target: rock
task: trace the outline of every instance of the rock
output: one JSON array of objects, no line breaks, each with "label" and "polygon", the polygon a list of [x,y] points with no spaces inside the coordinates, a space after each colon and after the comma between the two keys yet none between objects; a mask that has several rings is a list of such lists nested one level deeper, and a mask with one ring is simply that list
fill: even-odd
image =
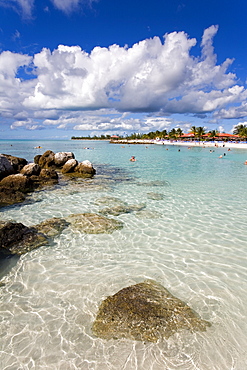
[{"label": "rock", "polygon": [[95,175],[96,171],[93,167],[92,163],[90,161],[86,160],[82,161],[84,162],[81,162],[75,167],[74,172],[75,172],[81,175],[87,176],[91,176]]},{"label": "rock", "polygon": [[128,204],[120,199],[115,197],[106,196],[104,197],[98,198],[93,202],[97,205],[117,206],[127,206]]},{"label": "rock", "polygon": [[130,212],[138,212],[142,210],[146,207],[146,204],[137,204],[133,205],[129,205],[129,208]]},{"label": "rock", "polygon": [[14,175],[10,175],[4,178],[0,181],[0,187],[8,188],[13,190],[23,192],[21,193],[26,193],[32,191],[34,187],[33,183],[30,178],[25,176],[22,174],[12,174]]},{"label": "rock", "polygon": [[57,172],[53,169],[49,168],[49,169],[42,168],[40,172],[39,176],[31,176],[31,179],[35,185],[36,189],[38,186],[39,188],[45,186],[54,185],[58,183],[58,176]]},{"label": "rock", "polygon": [[75,159],[71,159],[67,161],[64,165],[62,169],[62,173],[64,174],[72,172],[74,172],[75,167],[78,165],[78,161]]},{"label": "rock", "polygon": [[39,165],[35,163],[30,163],[26,165],[25,165],[20,172],[22,174],[26,176],[33,176],[31,175],[38,176],[40,173],[41,169]]},{"label": "rock", "polygon": [[35,164],[39,164],[39,160],[41,157],[40,153],[38,156],[37,154],[34,158],[34,162]]},{"label": "rock", "polygon": [[163,214],[157,211],[147,210],[143,210],[136,212],[135,215],[137,218],[144,219],[158,219],[163,217]]},{"label": "rock", "polygon": [[118,205],[111,207],[107,207],[99,211],[101,214],[108,215],[118,216],[118,215],[126,213],[130,213],[134,211],[139,211],[146,207],[142,204],[138,205],[138,204],[136,205]]},{"label": "rock", "polygon": [[[54,165],[55,165],[54,159],[55,157],[55,153],[53,151],[49,150],[48,150],[38,158],[37,156],[35,157],[35,163],[40,164],[38,165],[42,168],[48,168],[53,166]],[[37,161],[38,159],[38,162],[36,162]]]},{"label": "rock", "polygon": [[70,225],[71,224],[64,219],[53,217],[55,218],[48,219],[44,221],[39,224],[34,226],[35,229],[39,232],[46,235],[48,237],[54,237],[60,234],[64,229]]},{"label": "rock", "polygon": [[2,156],[6,157],[9,161],[13,167],[14,168],[14,172],[16,173],[20,172],[21,169],[28,163],[26,159],[18,157],[12,156],[13,155],[2,154]]},{"label": "rock", "polygon": [[39,176],[40,178],[44,178],[56,180],[58,179],[58,175],[56,171],[53,169],[41,169]]},{"label": "rock", "polygon": [[48,243],[48,240],[46,236],[40,233],[34,228],[30,228],[26,226],[21,223],[9,222],[2,222],[0,225],[0,250],[1,252],[5,251],[6,254],[15,254],[20,255],[30,251],[40,246]]},{"label": "rock", "polygon": [[22,192],[18,191],[15,191],[14,189],[3,187],[5,186],[0,186],[0,207],[2,207],[15,204],[15,203],[19,203],[24,201],[25,200],[25,196]]},{"label": "rock", "polygon": [[83,213],[81,214],[74,214],[70,215],[67,219],[71,224],[71,227],[74,228],[78,229],[83,232],[88,234],[111,233],[115,230],[123,228],[123,223],[117,220],[108,218],[105,217],[97,214],[91,213]]},{"label": "rock", "polygon": [[54,160],[55,165],[61,167],[59,166],[63,166],[68,160],[73,159],[75,158],[73,153],[71,152],[57,152],[59,153],[55,153]]},{"label": "rock", "polygon": [[154,181],[144,182],[137,183],[138,186],[144,186],[149,187],[149,186],[153,187],[160,186],[170,186],[170,183],[169,182],[165,180],[164,181],[156,180],[152,180]]},{"label": "rock", "polygon": [[14,168],[11,163],[6,157],[5,155],[1,154],[0,155],[0,180],[5,177],[9,175],[14,173]]},{"label": "rock", "polygon": [[192,332],[197,331],[205,331],[211,324],[206,321],[201,319],[186,303],[175,297],[166,289],[161,285],[153,281],[146,281],[141,283],[124,288],[117,293],[105,299],[101,304],[92,328],[94,334],[103,339],[119,339],[124,338],[141,341],[156,342],[163,338],[167,339],[176,332],[186,329]]},{"label": "rock", "polygon": [[151,192],[149,193],[147,193],[147,197],[150,199],[155,200],[162,200],[164,199],[164,195],[159,193]]},{"label": "rock", "polygon": [[103,209],[99,210],[99,213],[106,215],[110,215],[117,216],[121,214],[128,213],[132,212],[128,206],[124,206],[120,205],[119,206],[107,207]]}]

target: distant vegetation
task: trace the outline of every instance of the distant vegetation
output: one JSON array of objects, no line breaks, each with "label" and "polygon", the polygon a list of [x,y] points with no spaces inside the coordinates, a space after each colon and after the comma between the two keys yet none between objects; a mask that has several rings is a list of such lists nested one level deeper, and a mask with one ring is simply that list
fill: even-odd
[{"label": "distant vegetation", "polygon": [[111,135],[102,135],[98,136],[94,135],[95,136],[88,136],[84,137],[84,136],[79,137],[73,136],[70,138],[73,140],[109,140],[111,139]]},{"label": "distant vegetation", "polygon": [[[176,140],[183,137],[184,134],[181,128],[174,128],[169,131],[165,130],[161,131],[157,130],[146,134],[137,133],[133,133],[129,136],[113,135],[114,136],[108,135],[102,135],[98,136],[94,135],[93,137],[88,136],[86,137],[78,137],[72,136],[71,139],[74,140],[109,140],[112,138],[117,139],[134,140],[141,139],[139,140],[152,139],[157,139],[155,138],[164,139],[169,139]],[[219,132],[217,130],[213,130],[206,132],[204,127],[200,127],[192,126],[189,133],[195,135],[193,136],[199,140],[205,139],[202,137],[207,134],[207,137],[209,140],[218,136]],[[246,125],[240,124],[236,126],[233,132],[234,135],[238,135],[242,139],[247,139],[247,129]]]}]

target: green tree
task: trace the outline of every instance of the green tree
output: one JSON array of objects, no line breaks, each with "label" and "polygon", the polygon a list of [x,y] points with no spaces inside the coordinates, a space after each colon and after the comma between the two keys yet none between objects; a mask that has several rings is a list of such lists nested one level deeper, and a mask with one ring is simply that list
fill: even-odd
[{"label": "green tree", "polygon": [[177,128],[177,131],[176,129],[178,137],[181,137],[183,133],[183,132],[181,128]]},{"label": "green tree", "polygon": [[177,139],[178,133],[177,135],[177,131],[174,127],[169,133],[169,135],[168,133],[169,138],[173,139]]},{"label": "green tree", "polygon": [[240,124],[236,126],[233,132],[233,134],[238,135],[242,138],[245,139],[247,138],[247,129],[246,125]]},{"label": "green tree", "polygon": [[217,131],[219,130],[212,130],[208,132],[208,136],[211,138],[213,138],[217,136],[219,132]]},{"label": "green tree", "polygon": [[204,134],[205,136],[205,131],[204,127],[197,127],[196,134],[197,138],[198,136],[199,142],[202,138]]},{"label": "green tree", "polygon": [[197,127],[196,126],[192,126],[190,130],[190,133],[194,134],[195,138],[196,137],[197,131]]}]

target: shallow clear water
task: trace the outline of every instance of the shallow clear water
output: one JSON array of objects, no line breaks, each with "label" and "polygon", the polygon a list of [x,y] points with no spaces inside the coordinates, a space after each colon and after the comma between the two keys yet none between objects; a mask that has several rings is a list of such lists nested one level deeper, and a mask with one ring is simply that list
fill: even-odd
[{"label": "shallow clear water", "polygon": [[[106,142],[78,141],[37,142],[29,141],[0,141],[0,153],[16,155],[32,161],[34,156],[50,149],[54,151],[73,151],[78,160],[90,159],[97,171],[95,179],[78,182],[33,194],[30,203],[1,208],[0,220],[14,220],[30,226],[51,217],[66,217],[72,213],[97,212],[105,206],[97,205],[96,200],[108,196],[118,198],[130,204],[147,204],[143,211],[114,217],[124,222],[124,228],[109,234],[89,235],[67,229],[49,246],[42,247],[22,256],[2,279],[0,313],[1,318],[0,335],[0,355],[1,369],[97,369],[154,370],[159,369],[242,370],[247,368],[247,308],[247,247],[246,232],[247,210],[247,166],[242,165],[247,158],[247,151],[236,149],[229,151],[219,147],[212,153],[206,148],[169,147],[154,145],[120,146]],[[203,333],[182,332],[156,344],[119,340],[106,341],[92,336],[91,327],[101,300],[127,286],[142,281],[148,278],[156,280],[191,307],[203,318],[211,322],[212,326]],[[153,193],[161,194],[164,198],[156,201]],[[137,162],[129,162],[130,155],[136,155]],[[42,149],[33,149],[40,144]],[[225,152],[227,156],[217,158]]]}]

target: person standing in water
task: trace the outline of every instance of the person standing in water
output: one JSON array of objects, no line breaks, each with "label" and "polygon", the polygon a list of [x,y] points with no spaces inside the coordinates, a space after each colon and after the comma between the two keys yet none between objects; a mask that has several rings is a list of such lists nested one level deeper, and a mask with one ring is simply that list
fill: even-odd
[{"label": "person standing in water", "polygon": [[131,156],[130,161],[135,162],[133,161],[137,161],[136,160],[135,156]]}]

